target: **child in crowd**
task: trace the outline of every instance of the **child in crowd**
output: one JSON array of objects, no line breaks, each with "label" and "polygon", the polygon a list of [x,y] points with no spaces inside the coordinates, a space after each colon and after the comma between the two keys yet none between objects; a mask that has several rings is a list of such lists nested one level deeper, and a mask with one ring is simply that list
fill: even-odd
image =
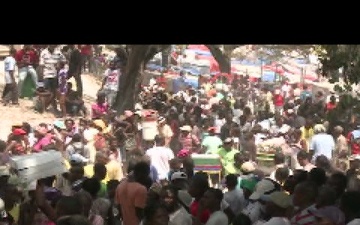
[{"label": "child in crowd", "polygon": [[58,88],[57,93],[61,111],[63,119],[64,118],[65,118],[67,114],[66,107],[66,97],[68,85],[67,84],[68,71],[67,70],[65,67],[65,63],[64,62],[60,62],[59,65],[60,71],[59,69],[58,76]]},{"label": "child in crowd", "polygon": [[42,113],[46,110],[51,103],[53,96],[52,92],[48,91],[50,90],[45,89],[44,84],[43,82],[38,82],[38,86],[35,92],[35,96],[36,96],[34,100],[34,109],[39,112]]}]

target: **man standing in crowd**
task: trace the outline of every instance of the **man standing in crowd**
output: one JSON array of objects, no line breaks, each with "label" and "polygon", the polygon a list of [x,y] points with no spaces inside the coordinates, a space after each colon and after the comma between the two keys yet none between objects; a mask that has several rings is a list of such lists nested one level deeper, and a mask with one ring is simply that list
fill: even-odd
[{"label": "man standing in crowd", "polygon": [[34,67],[38,64],[38,57],[33,49],[31,45],[24,45],[23,49],[22,49],[17,52],[15,57],[19,71],[19,79],[18,84],[19,96],[22,97],[24,93],[24,83],[27,76],[30,75],[33,82],[35,86],[37,86],[38,80],[38,76]]},{"label": "man standing in crowd", "polygon": [[5,58],[4,62],[5,76],[5,85],[2,96],[3,104],[6,105],[10,103],[10,100],[14,106],[18,104],[18,95],[17,84],[15,78],[15,74],[16,60],[15,62],[16,50],[14,49],[10,49],[10,54],[9,56]]},{"label": "man standing in crowd", "polygon": [[56,49],[57,45],[49,45],[48,47],[41,52],[39,65],[43,74],[45,88],[53,94],[52,105],[54,112],[58,112],[56,100],[56,92],[58,87],[57,82],[58,84],[57,76],[59,68],[59,62],[66,62],[66,60],[64,56],[60,51],[59,49]]}]

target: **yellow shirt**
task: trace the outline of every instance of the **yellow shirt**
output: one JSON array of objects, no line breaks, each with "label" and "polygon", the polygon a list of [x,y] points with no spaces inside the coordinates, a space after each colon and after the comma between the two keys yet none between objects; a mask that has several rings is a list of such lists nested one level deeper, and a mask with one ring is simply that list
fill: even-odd
[{"label": "yellow shirt", "polygon": [[309,140],[313,137],[314,133],[314,132],[313,128],[307,129],[304,127],[302,127],[300,128],[302,132],[302,137],[300,138],[304,139]]},{"label": "yellow shirt", "polygon": [[84,167],[84,176],[89,178],[93,177],[94,173],[94,164],[89,164],[85,166]]},{"label": "yellow shirt", "polygon": [[[306,140],[308,148],[309,148],[311,138],[314,136],[314,132],[313,128],[307,129],[305,127],[301,127],[300,129],[302,133],[302,134],[301,138]],[[306,149],[307,151],[309,150],[307,149]]]},{"label": "yellow shirt", "polygon": [[112,130],[112,125],[111,124],[107,126],[103,131],[104,134],[110,133]]},{"label": "yellow shirt", "polygon": [[122,166],[121,165],[118,161],[114,160],[110,160],[105,166],[106,166],[107,172],[105,179],[102,181],[106,183],[111,180],[118,180],[118,181],[122,180],[123,176]]},{"label": "yellow shirt", "polygon": [[69,162],[69,161],[64,159],[65,168],[68,170],[69,170],[71,166]]},{"label": "yellow shirt", "polygon": [[[106,183],[110,180],[119,180],[119,181],[123,178],[123,174],[122,167],[120,163],[114,160],[112,160],[105,165],[107,170],[106,176],[104,180],[102,180],[102,182]],[[89,164],[85,166],[84,167],[84,176],[87,177],[93,177],[94,173],[94,164]]]},{"label": "yellow shirt", "polygon": [[20,206],[21,205],[17,204],[8,212],[13,218],[15,223],[18,223],[20,212]]}]

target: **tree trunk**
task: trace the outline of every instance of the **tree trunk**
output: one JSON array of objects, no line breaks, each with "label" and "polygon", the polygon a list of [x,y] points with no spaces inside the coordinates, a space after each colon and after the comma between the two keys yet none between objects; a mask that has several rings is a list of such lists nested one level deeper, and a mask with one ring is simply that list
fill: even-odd
[{"label": "tree trunk", "polygon": [[144,61],[147,55],[150,45],[133,45],[129,54],[125,73],[120,77],[120,82],[118,94],[115,103],[113,107],[118,113],[122,113],[126,110],[133,110],[134,108],[136,96],[139,90],[139,86],[138,83],[143,73],[143,69]]},{"label": "tree trunk", "polygon": [[146,63],[157,53],[169,47],[171,45],[163,45],[159,46],[153,45],[127,45],[126,47],[129,54],[127,60],[127,64],[125,73],[120,77],[120,82],[119,89],[115,103],[113,107],[118,113],[122,113],[126,110],[133,110],[137,99],[137,96],[140,91],[141,83],[144,70]]},{"label": "tree trunk", "polygon": [[167,68],[169,64],[169,57],[171,52],[169,51],[172,49],[168,48],[166,50],[165,48],[162,52],[162,67]]},{"label": "tree trunk", "polygon": [[222,73],[231,73],[231,57],[223,53],[221,49],[217,46],[213,45],[207,45],[207,46],[215,59],[218,62],[220,71]]}]

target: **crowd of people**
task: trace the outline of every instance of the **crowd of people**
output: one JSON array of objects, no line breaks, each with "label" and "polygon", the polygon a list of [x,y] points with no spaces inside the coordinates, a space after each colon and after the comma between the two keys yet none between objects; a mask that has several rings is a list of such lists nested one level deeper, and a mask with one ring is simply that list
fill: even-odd
[{"label": "crowd of people", "polygon": [[[38,124],[14,123],[7,140],[0,141],[0,224],[23,225],[37,224],[76,225],[88,224],[99,225],[220,225],[224,224],[243,225],[360,225],[360,127],[356,120],[344,127],[333,121],[328,121],[328,116],[337,106],[340,97],[332,93],[328,96],[323,92],[313,92],[310,86],[291,85],[286,81],[272,88],[262,87],[260,83],[250,83],[246,77],[236,78],[230,82],[213,83],[202,79],[197,90],[191,87],[185,87],[175,93],[168,89],[166,83],[156,79],[142,87],[135,107],[120,114],[111,109],[117,93],[120,77],[125,72],[126,60],[117,57],[103,74],[104,81],[90,110],[79,119],[64,114],[65,119],[56,119],[52,124],[42,123]],[[11,164],[12,157],[39,153],[54,150],[61,152],[67,169],[65,173],[44,178],[25,184]],[[60,72],[65,68],[66,58],[57,57],[57,72],[45,77],[47,86],[66,92],[73,89]],[[195,156],[218,158],[221,169],[220,183],[215,175],[197,169]],[[143,120],[146,116],[156,114],[156,130],[151,141],[144,137],[145,128]],[[41,65],[47,61],[54,61],[48,47],[44,51]],[[5,72],[14,82],[14,68],[5,66]],[[55,79],[60,82],[52,86],[51,79]],[[15,60],[6,59],[11,66]],[[181,73],[180,79],[187,75]]]},{"label": "crowd of people", "polygon": [[[90,60],[94,54],[94,48],[90,45],[68,45],[62,48],[57,45],[24,45],[22,49],[17,50],[12,48],[8,57],[4,59],[5,77],[5,87],[2,94],[2,101],[4,106],[9,105],[19,105],[19,98],[35,98],[34,108],[40,112],[47,110],[51,106],[54,113],[60,117],[64,117],[68,115],[75,115],[81,112],[85,112],[82,99],[82,87],[80,80],[80,73],[91,72],[93,67]],[[74,76],[77,86],[77,91],[73,91],[66,82]],[[14,74],[17,68],[18,74]],[[60,106],[60,111],[57,107]]]}]

